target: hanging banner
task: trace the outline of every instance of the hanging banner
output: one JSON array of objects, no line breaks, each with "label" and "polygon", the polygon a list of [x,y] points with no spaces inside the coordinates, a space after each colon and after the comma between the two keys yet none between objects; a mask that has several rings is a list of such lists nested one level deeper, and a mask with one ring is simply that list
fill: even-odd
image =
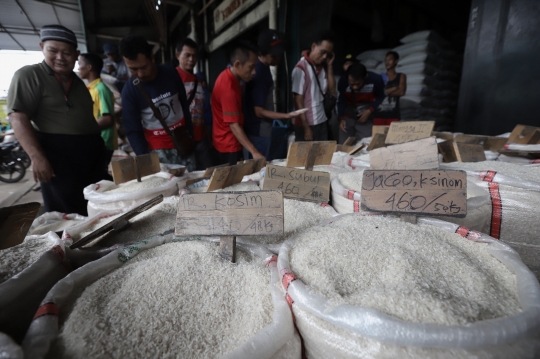
[{"label": "hanging banner", "polygon": [[258,0],[224,0],[214,11],[214,28],[216,33],[226,25],[230,23],[234,19],[249,7],[254,4]]}]

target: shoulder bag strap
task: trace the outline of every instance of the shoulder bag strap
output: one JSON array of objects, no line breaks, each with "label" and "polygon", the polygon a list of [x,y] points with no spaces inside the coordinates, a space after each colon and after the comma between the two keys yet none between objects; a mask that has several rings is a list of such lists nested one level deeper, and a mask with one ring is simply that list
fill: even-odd
[{"label": "shoulder bag strap", "polygon": [[314,66],[310,62],[306,60],[306,62],[308,62],[312,69],[314,73],[315,78],[319,88],[321,95],[324,97],[325,94],[323,93],[322,88],[319,81],[318,76],[318,75]]},{"label": "shoulder bag strap", "polygon": [[193,91],[189,98],[187,100],[188,106],[191,105],[191,104],[194,99],[196,95],[198,84],[198,78],[194,75],[195,76],[194,85]]},{"label": "shoulder bag strap", "polygon": [[149,106],[153,112],[155,117],[157,118],[165,131],[172,139],[176,149],[180,152],[180,147],[176,140],[176,139],[163,118],[161,113],[156,107],[144,89],[138,78],[134,78],[132,81],[133,85],[135,85]]}]

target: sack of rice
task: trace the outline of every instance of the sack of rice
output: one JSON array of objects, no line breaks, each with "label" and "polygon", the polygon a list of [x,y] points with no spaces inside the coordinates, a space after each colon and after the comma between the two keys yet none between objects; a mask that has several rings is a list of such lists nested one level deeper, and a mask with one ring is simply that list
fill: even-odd
[{"label": "sack of rice", "polygon": [[81,223],[87,219],[87,217],[77,214],[69,214],[57,212],[47,212],[38,217],[33,221],[31,226],[28,232],[28,235],[38,235],[45,234],[50,231],[55,232],[60,232],[66,229],[77,225]]},{"label": "sack of rice", "polygon": [[110,181],[104,180],[86,187],[83,191],[85,199],[88,200],[88,213],[90,217],[102,211],[120,210],[129,207],[134,207],[143,203],[161,194],[166,197],[176,195],[179,189],[185,186],[185,182],[190,178],[188,176],[176,177],[166,172],[159,172],[149,176],[143,177],[141,182],[134,180],[117,185]]},{"label": "sack of rice", "polygon": [[3,333],[0,333],[0,358],[11,359],[24,359],[24,355],[21,347],[16,343],[7,335]]},{"label": "sack of rice", "polygon": [[[341,174],[336,178],[332,179],[331,183],[332,191],[332,204],[337,212],[341,214],[360,212],[366,212],[361,209],[361,199],[362,179],[364,167],[353,172]],[[485,190],[468,180],[467,185],[467,216],[463,218],[440,217],[446,220],[478,231],[482,231],[488,222],[491,214],[491,203],[489,193]],[[358,161],[351,162],[358,164]]]},{"label": "sack of rice", "polygon": [[71,271],[71,266],[66,260],[64,244],[56,234],[50,232],[44,235],[27,236],[22,244],[9,248],[0,250],[0,309],[0,331],[9,335],[16,341],[22,340],[40,302],[55,283]]},{"label": "sack of rice", "polygon": [[486,235],[443,221],[427,218],[418,218],[418,224],[405,223],[395,217],[350,214],[333,218],[325,224],[312,227],[285,241],[281,248],[278,259],[278,268],[304,344],[308,358],[465,358],[537,358],[540,354],[540,284],[510,247]]},{"label": "sack of rice", "polygon": [[171,235],[154,237],[135,244],[117,249],[106,256],[75,271],[52,288],[43,301],[22,344],[26,358],[217,358],[301,358],[300,338],[295,334],[290,311],[279,286],[279,275],[275,266],[276,258],[267,252],[264,259],[252,256],[242,251],[240,245],[235,265],[219,258],[219,247],[214,243],[176,239]]}]

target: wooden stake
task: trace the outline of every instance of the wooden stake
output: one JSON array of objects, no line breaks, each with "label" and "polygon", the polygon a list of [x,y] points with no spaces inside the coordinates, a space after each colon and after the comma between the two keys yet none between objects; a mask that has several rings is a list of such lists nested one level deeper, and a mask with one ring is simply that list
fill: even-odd
[{"label": "wooden stake", "polygon": [[342,144],[345,146],[350,146],[354,144],[356,140],[356,137],[348,137],[344,143]]},{"label": "wooden stake", "polygon": [[224,259],[233,263],[237,262],[236,261],[236,236],[220,236],[220,256]]},{"label": "wooden stake", "polygon": [[317,157],[319,155],[320,149],[320,144],[316,142],[311,146],[311,148],[306,159],[305,165],[305,169],[308,170],[312,171]]}]

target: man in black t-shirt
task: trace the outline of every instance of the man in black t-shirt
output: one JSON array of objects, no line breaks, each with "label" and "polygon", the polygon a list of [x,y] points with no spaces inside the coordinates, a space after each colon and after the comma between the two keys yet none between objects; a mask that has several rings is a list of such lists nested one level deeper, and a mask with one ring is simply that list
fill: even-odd
[{"label": "man in black t-shirt", "polygon": [[[256,73],[252,80],[246,84],[243,106],[244,118],[244,130],[249,139],[261,154],[265,156],[267,160],[272,159],[273,155],[269,153],[270,148],[273,119],[283,120],[293,118],[292,113],[287,114],[274,112],[274,84],[269,66],[276,66],[280,61],[284,51],[282,36],[275,30],[268,29],[261,33],[258,40],[258,44],[260,51],[256,68]],[[249,152],[244,149],[244,158],[250,156]]]}]

